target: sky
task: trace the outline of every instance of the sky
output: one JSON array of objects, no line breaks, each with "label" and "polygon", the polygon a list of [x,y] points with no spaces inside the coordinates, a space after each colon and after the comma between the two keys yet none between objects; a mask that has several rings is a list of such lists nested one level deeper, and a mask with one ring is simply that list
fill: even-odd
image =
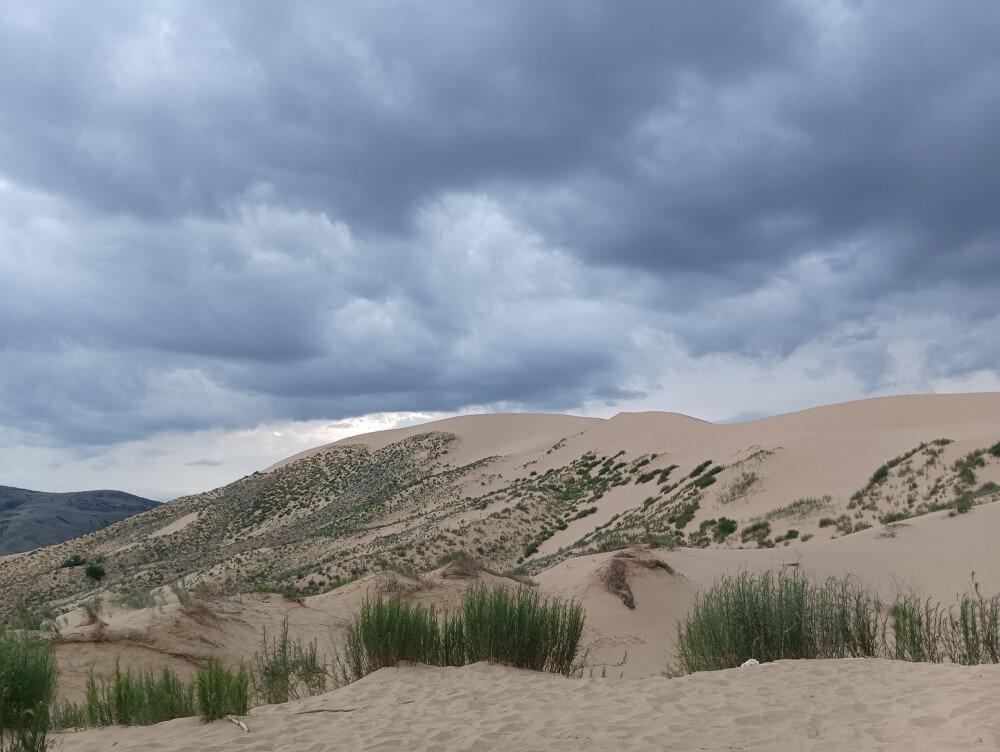
[{"label": "sky", "polygon": [[139,0],[13,0],[0,6],[0,484],[53,491],[112,487],[162,500],[218,486],[308,447],[361,432],[465,413],[523,411],[610,416],[620,411],[668,410],[714,421],[734,421],[885,394],[1000,390],[1000,5],[994,1],[712,0],[621,3],[568,0],[307,2]]}]

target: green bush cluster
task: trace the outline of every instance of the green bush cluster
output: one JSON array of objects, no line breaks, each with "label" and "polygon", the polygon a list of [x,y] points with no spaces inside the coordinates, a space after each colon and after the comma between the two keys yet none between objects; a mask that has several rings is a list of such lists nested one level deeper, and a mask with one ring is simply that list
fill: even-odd
[{"label": "green bush cluster", "polygon": [[287,617],[283,622],[279,636],[268,639],[266,629],[263,634],[261,649],[254,657],[251,670],[251,678],[256,695],[266,703],[277,704],[323,692],[326,688],[327,672],[325,664],[319,658],[316,641],[305,644],[300,640],[292,640],[289,636]]},{"label": "green bush cluster", "polygon": [[500,586],[490,590],[479,586],[469,591],[456,611],[438,614],[434,608],[407,602],[399,598],[366,600],[347,631],[342,668],[344,681],[353,681],[381,668],[396,665],[403,661],[455,667],[483,660],[541,671],[569,674],[573,669],[585,618],[579,603],[543,598],[529,588],[507,589]]},{"label": "green bush cluster", "polygon": [[[194,688],[192,683],[183,681],[165,667],[158,676],[152,672],[140,672],[134,675],[129,669],[123,674],[117,664],[110,679],[96,679],[93,673],[88,677],[86,700],[84,707],[85,716],[88,726],[123,725],[148,725],[175,718],[195,716]],[[62,715],[71,718],[69,706],[64,706]],[[65,725],[82,725],[77,722]]]},{"label": "green bush cluster", "polygon": [[3,630],[0,634],[0,752],[41,752],[46,749],[46,736],[49,728],[50,708],[55,692],[58,670],[51,645],[46,641],[35,638],[26,633]]},{"label": "green bush cluster", "polygon": [[195,680],[195,684],[199,713],[203,721],[207,722],[230,715],[246,715],[249,709],[250,700],[249,675],[243,665],[235,673],[227,669],[217,659],[209,659],[203,666],[199,667]]},{"label": "green bush cluster", "polygon": [[697,599],[692,611],[678,626],[678,655],[681,668],[687,672],[728,668],[740,665],[750,657],[765,662],[787,658],[827,658],[874,655],[877,645],[879,602],[848,579],[833,579],[815,585],[797,571],[792,573],[783,571],[775,575],[768,572],[724,577]]},{"label": "green bush cluster", "polygon": [[235,672],[225,669],[217,659],[211,659],[199,667],[193,681],[186,682],[166,667],[159,674],[149,671],[133,673],[129,669],[123,673],[118,665],[109,679],[97,678],[92,672],[88,680],[84,705],[64,701],[55,705],[52,719],[54,728],[78,728],[113,725],[149,725],[176,718],[200,715],[206,722],[229,715],[246,715],[250,703],[249,676],[243,665]]},{"label": "green bush cluster", "polygon": [[818,584],[798,572],[750,573],[723,577],[697,599],[691,612],[678,626],[678,668],[688,672],[735,667],[752,657],[760,661],[799,658],[881,657],[918,662],[950,662],[968,665],[1000,662],[1000,595],[987,598],[973,579],[973,593],[962,594],[951,608],[906,592],[887,605],[852,578],[832,578]]}]

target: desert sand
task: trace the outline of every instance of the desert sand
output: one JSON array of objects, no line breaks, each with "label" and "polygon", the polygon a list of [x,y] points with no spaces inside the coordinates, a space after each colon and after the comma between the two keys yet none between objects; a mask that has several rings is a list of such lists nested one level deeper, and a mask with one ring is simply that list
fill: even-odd
[{"label": "desert sand", "polygon": [[[734,537],[706,548],[651,549],[633,545],[627,573],[634,609],[606,587],[602,578],[616,551],[558,557],[531,576],[541,594],[579,600],[588,615],[583,641],[593,676],[569,679],[480,664],[455,669],[418,666],[384,669],[354,684],[299,702],[251,710],[248,734],[225,721],[205,725],[189,718],[147,728],[111,728],[56,735],[56,749],[266,750],[823,749],[1000,749],[1000,667],[911,664],[882,660],[792,661],[670,679],[677,626],[701,592],[726,573],[794,568],[816,579],[851,574],[886,597],[908,590],[949,604],[976,579],[986,594],[1000,593],[1000,494],[985,493],[965,515],[944,509],[881,525],[876,516],[901,507],[907,492],[930,499],[935,484],[957,494],[953,463],[1000,440],[1000,393],[886,398],[819,408],[743,424],[717,425],[670,413],[622,414],[608,420],[547,415],[469,416],[344,440],[285,460],[264,472],[276,473],[335,448],[363,444],[373,451],[431,430],[455,434],[444,469],[482,463],[453,493],[486,495],[531,472],[539,475],[591,452],[634,462],[656,453],[644,471],[678,465],[680,475],[710,458],[726,468],[704,495],[689,532],[703,519],[728,514],[746,525],[803,496],[829,495],[828,507],[806,519],[777,518],[775,534],[792,525],[815,536],[761,549]],[[292,637],[317,641],[321,653],[333,653],[351,616],[370,593],[394,594],[438,608],[453,605],[475,583],[520,587],[520,582],[495,570],[461,571],[448,564],[417,577],[390,571],[369,573],[324,594],[292,599],[269,593],[216,598],[207,603],[211,614],[187,613],[165,587],[157,591],[156,609],[107,608],[98,624],[87,624],[79,607],[64,613],[56,646],[62,696],[79,701],[88,672],[109,673],[117,661],[134,669],[170,667],[186,678],[210,655],[234,666],[258,650],[263,628],[273,635],[287,618]],[[639,508],[656,486],[632,479],[608,490],[595,512],[556,531],[527,563],[558,551],[591,531]],[[883,462],[939,438],[952,440],[935,455],[914,455],[871,492],[879,510],[863,512],[872,527],[841,534],[817,524],[820,514],[862,516],[848,501]],[[181,499],[176,514],[168,508],[141,530],[143,538],[172,545],[200,528],[211,507]],[[724,490],[751,462],[761,479],[752,492],[734,501],[722,499]],[[516,495],[481,512],[468,507],[448,521],[461,528],[487,524],[495,510],[515,505]],[[975,484],[1000,482],[1000,459],[986,454]],[[113,553],[143,544],[141,537],[117,540],[110,528],[106,544]],[[46,560],[43,553],[0,560],[9,570]],[[377,534],[362,533],[351,544],[377,545]],[[380,532],[405,530],[394,518],[383,522]],[[68,548],[50,554],[58,562]]]},{"label": "desert sand", "polygon": [[568,679],[485,664],[457,668],[407,667],[384,669],[342,689],[303,701],[256,708],[245,719],[249,733],[224,720],[205,725],[194,719],[177,720],[150,727],[102,729],[63,735],[55,746],[70,752],[105,752],[109,749],[175,752],[218,752],[231,749],[316,752],[331,750],[442,752],[448,751],[643,750],[927,750],[997,749],[1000,744],[1000,668],[915,664],[879,660],[851,659],[824,661],[781,661],[752,668],[703,673],[674,679],[654,678],[632,680]]}]

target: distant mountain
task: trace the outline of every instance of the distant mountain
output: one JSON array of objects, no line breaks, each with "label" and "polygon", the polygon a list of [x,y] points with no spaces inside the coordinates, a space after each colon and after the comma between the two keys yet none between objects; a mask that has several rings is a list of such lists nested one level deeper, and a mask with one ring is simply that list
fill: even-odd
[{"label": "distant mountain", "polygon": [[0,555],[22,552],[63,542],[98,530],[133,515],[161,505],[157,502],[120,491],[105,490],[59,493],[50,493],[4,486],[0,486]]}]

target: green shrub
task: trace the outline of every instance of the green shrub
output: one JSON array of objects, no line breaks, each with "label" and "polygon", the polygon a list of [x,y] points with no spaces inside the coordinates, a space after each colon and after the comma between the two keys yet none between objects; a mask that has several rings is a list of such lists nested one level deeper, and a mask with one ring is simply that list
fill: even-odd
[{"label": "green shrub", "polygon": [[693,518],[700,506],[700,502],[698,496],[690,501],[679,505],[671,514],[667,516],[667,522],[673,523],[678,530],[683,529]]},{"label": "green shrub", "polygon": [[991,456],[1000,458],[1000,442],[998,442],[991,446],[987,451]]},{"label": "green shrub", "polygon": [[114,596],[114,600],[115,604],[121,607],[136,610],[147,608],[151,610],[156,607],[156,600],[150,590],[138,587],[133,587],[121,591]]},{"label": "green shrub", "polygon": [[571,671],[582,633],[584,618],[582,606],[577,603],[543,598],[537,592],[527,588],[512,590],[500,587],[489,590],[479,586],[468,592],[463,600],[460,615],[466,662],[487,661],[512,665],[517,667],[568,675]]},{"label": "green shrub", "polygon": [[723,577],[697,599],[692,611],[678,626],[678,656],[681,668],[687,672],[734,667],[751,658],[767,661],[789,658],[831,658],[877,655],[880,602],[864,591],[850,578],[828,580],[821,584],[814,584],[798,572],[782,572],[775,576],[769,572]]},{"label": "green shrub", "polygon": [[911,514],[904,510],[894,512],[890,512],[880,516],[879,520],[881,524],[888,524],[905,520],[910,518]]},{"label": "green shrub", "polygon": [[96,582],[100,582],[105,578],[106,574],[104,566],[100,563],[92,562],[86,566],[85,573],[86,577]]},{"label": "green shrub", "polygon": [[[316,641],[306,644],[300,640],[291,641],[288,631],[288,618],[283,621],[280,635],[269,640],[266,629],[263,633],[261,648],[254,656],[251,668],[251,678],[255,693],[261,701],[270,704],[282,703],[323,692],[326,688],[327,673],[325,664],[319,659]],[[457,556],[449,561],[459,561]]]},{"label": "green shrub", "polygon": [[203,720],[207,722],[230,715],[246,715],[249,708],[250,692],[249,677],[243,664],[235,674],[226,668],[217,660],[213,658],[198,668],[195,680],[199,714]]},{"label": "green shrub", "polygon": [[[14,613],[8,624],[14,629],[36,631],[48,629],[58,634],[58,627],[55,621],[57,616],[53,610],[46,608],[39,612],[33,611],[23,599],[19,599],[14,606]],[[2,623],[0,623],[0,629],[4,629]]]},{"label": "green shrub", "polygon": [[873,486],[874,485],[880,484],[887,479],[890,468],[888,464],[886,464],[879,467],[873,474],[869,480],[869,485]]},{"label": "green shrub", "polygon": [[745,527],[741,533],[741,538],[742,542],[746,543],[751,541],[755,541],[759,544],[770,536],[771,530],[770,524],[767,521],[759,520]]},{"label": "green shrub", "polygon": [[49,709],[55,693],[58,670],[51,644],[26,634],[0,630],[0,750],[24,752],[41,752],[46,749],[46,737],[49,726]]},{"label": "green shrub", "polygon": [[973,578],[973,594],[963,594],[951,608],[911,593],[900,594],[886,609],[875,595],[868,593],[849,578],[831,579],[818,585],[798,573],[744,573],[735,577],[724,577],[698,598],[691,613],[678,626],[678,667],[686,672],[733,667],[751,657],[764,661],[786,658],[832,658],[854,656],[873,656],[920,662],[950,662],[971,665],[1000,662],[1000,595],[986,598]]},{"label": "green shrub", "polygon": [[577,603],[543,598],[528,588],[508,589],[499,587],[489,590],[480,587],[469,591],[456,611],[439,615],[435,610],[397,598],[366,600],[348,629],[344,644],[342,672],[345,681],[353,681],[381,668],[398,665],[402,661],[454,666],[484,660],[537,670],[568,674],[572,669],[584,622],[583,608]]},{"label": "green shrub", "polygon": [[717,542],[722,542],[737,530],[737,521],[728,518],[722,517],[715,526],[713,533],[713,539]]},{"label": "green shrub", "polygon": [[699,489],[703,489],[713,484],[717,481],[716,475],[723,470],[721,467],[717,467],[697,478],[693,482],[693,486]]},{"label": "green shrub", "polygon": [[955,501],[955,512],[961,514],[969,512],[975,504],[975,497],[969,491],[958,496]]},{"label": "green shrub", "polygon": [[[826,495],[820,498],[814,497],[800,498],[784,506],[773,509],[764,515],[763,519],[771,521],[782,518],[804,519],[821,510],[832,502],[832,496]],[[820,522],[821,527],[835,523],[831,518],[823,518]]]},{"label": "green shrub", "polygon": [[706,469],[712,464],[713,460],[709,459],[700,464],[694,468],[691,472],[688,477],[690,478],[694,478],[698,476]]},{"label": "green shrub", "polygon": [[74,554],[69,557],[60,564],[60,568],[70,568],[85,565],[87,560],[78,554]]},{"label": "green shrub", "polygon": [[893,637],[893,657],[899,660],[918,662],[940,662],[943,657],[943,638],[946,621],[946,615],[939,604],[932,603],[930,599],[923,600],[912,594],[897,596],[896,602],[889,608],[889,616]]},{"label": "green shrub", "polygon": [[82,708],[66,702],[59,706],[57,716],[60,729],[86,725],[91,726],[122,725],[149,725],[176,718],[195,716],[194,682],[185,682],[166,667],[158,676],[152,672],[140,672],[133,675],[130,669],[122,673],[117,662],[114,672],[108,680],[96,678],[92,671],[89,677],[86,689],[86,702]]},{"label": "green shrub", "polygon": [[92,624],[97,622],[103,607],[103,599],[98,595],[80,602],[80,606],[87,618],[87,623]]}]

